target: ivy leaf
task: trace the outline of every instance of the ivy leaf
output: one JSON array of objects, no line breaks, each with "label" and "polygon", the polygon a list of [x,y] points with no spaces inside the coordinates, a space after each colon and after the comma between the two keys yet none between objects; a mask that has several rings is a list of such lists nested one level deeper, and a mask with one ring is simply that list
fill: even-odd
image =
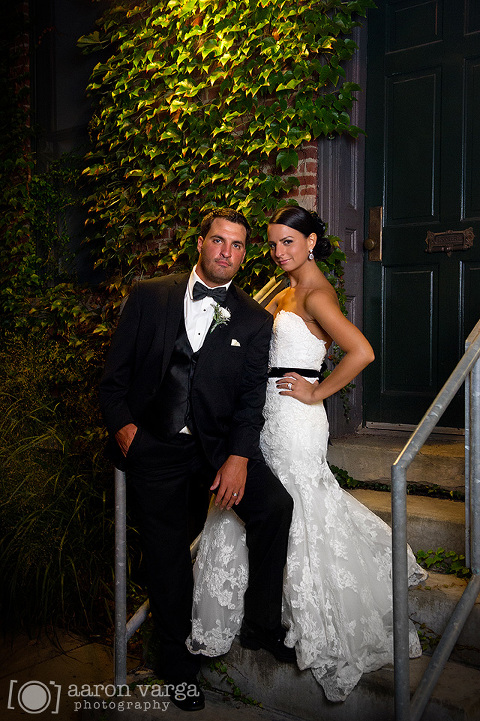
[{"label": "ivy leaf", "polygon": [[296,167],[298,164],[298,154],[293,150],[290,149],[286,150],[282,150],[277,154],[276,163],[281,169],[284,173],[289,167]]},{"label": "ivy leaf", "polygon": [[[203,210],[230,203],[242,209],[263,237],[267,216],[299,183],[293,172],[298,164],[298,147],[324,135],[348,133],[355,137],[361,131],[351,124],[349,113],[358,85],[344,81],[343,65],[356,49],[350,33],[372,0],[297,3],[292,0],[262,0],[240,3],[230,0],[138,0],[126,13],[124,8],[106,8],[93,44],[109,46],[110,57],[95,68],[89,90],[96,104],[91,134],[95,148],[85,173],[95,183],[90,214],[92,234],[105,238],[99,258],[105,267],[124,264],[135,273],[148,272],[148,250],[152,237],[165,234],[163,268],[194,254],[195,235],[186,235],[187,227],[196,225]],[[248,260],[241,279],[253,286],[272,272],[263,250]],[[128,222],[135,230],[135,249],[130,241],[118,239],[118,228]],[[336,279],[341,271],[336,265],[325,265]]]}]

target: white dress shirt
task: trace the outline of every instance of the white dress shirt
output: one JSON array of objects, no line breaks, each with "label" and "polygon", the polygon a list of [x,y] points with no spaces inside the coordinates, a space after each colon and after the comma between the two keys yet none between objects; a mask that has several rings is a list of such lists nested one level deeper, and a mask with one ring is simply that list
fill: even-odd
[{"label": "white dress shirt", "polygon": [[[198,351],[202,346],[213,319],[215,302],[211,297],[207,296],[194,302],[193,297],[193,288],[196,281],[206,285],[199,277],[196,272],[196,267],[195,265],[190,275],[184,298],[184,318],[185,326],[188,338],[194,352]],[[190,429],[186,426],[179,433],[191,435]],[[232,281],[222,286],[217,286],[228,288]]]},{"label": "white dress shirt", "polygon": [[[198,351],[202,346],[213,319],[215,302],[211,297],[207,296],[199,300],[193,301],[193,288],[196,281],[206,285],[197,275],[195,266],[191,273],[184,298],[184,316],[187,335],[194,352]],[[228,289],[232,281],[226,284],[218,287],[224,287]]]}]

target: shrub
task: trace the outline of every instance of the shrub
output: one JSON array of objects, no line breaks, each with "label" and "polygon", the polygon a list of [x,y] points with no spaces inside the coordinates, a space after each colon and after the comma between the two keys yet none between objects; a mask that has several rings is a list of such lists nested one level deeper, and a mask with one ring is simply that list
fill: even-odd
[{"label": "shrub", "polygon": [[0,545],[0,561],[2,617],[9,627],[21,624],[72,623],[77,627],[91,627],[94,615],[105,620],[112,586],[113,544],[113,483],[102,459],[103,433],[94,396],[85,392],[86,386],[95,382],[90,367],[85,368],[81,362],[67,368],[59,345],[38,332],[24,340],[8,336],[0,354],[0,455],[3,481],[0,487],[0,524],[3,530]]}]

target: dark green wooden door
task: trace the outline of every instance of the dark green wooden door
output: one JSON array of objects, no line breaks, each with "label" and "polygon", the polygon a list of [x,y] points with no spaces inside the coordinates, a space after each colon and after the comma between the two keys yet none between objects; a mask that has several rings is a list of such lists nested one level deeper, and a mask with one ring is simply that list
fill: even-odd
[{"label": "dark green wooden door", "polygon": [[[480,4],[479,0],[379,1],[368,17],[369,50],[368,55],[366,173],[366,208],[383,205],[383,248],[381,261],[365,260],[365,331],[376,351],[376,361],[365,373],[365,420],[390,423],[417,423],[456,364],[464,349],[464,340],[480,316]],[[427,232],[465,231],[471,227],[475,236],[472,248],[449,252],[427,252]],[[443,416],[440,426],[463,427],[463,400],[460,392],[450,410]]]}]

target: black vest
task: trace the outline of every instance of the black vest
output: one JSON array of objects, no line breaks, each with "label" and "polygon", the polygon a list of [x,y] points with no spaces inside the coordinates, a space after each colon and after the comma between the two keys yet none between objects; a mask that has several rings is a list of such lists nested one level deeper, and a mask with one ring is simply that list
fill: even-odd
[{"label": "black vest", "polygon": [[193,432],[193,420],[191,416],[190,398],[191,386],[199,351],[194,352],[188,338],[183,317],[182,318],[170,361],[157,394],[148,414],[150,430],[156,435],[162,438],[171,438],[186,426]]}]

